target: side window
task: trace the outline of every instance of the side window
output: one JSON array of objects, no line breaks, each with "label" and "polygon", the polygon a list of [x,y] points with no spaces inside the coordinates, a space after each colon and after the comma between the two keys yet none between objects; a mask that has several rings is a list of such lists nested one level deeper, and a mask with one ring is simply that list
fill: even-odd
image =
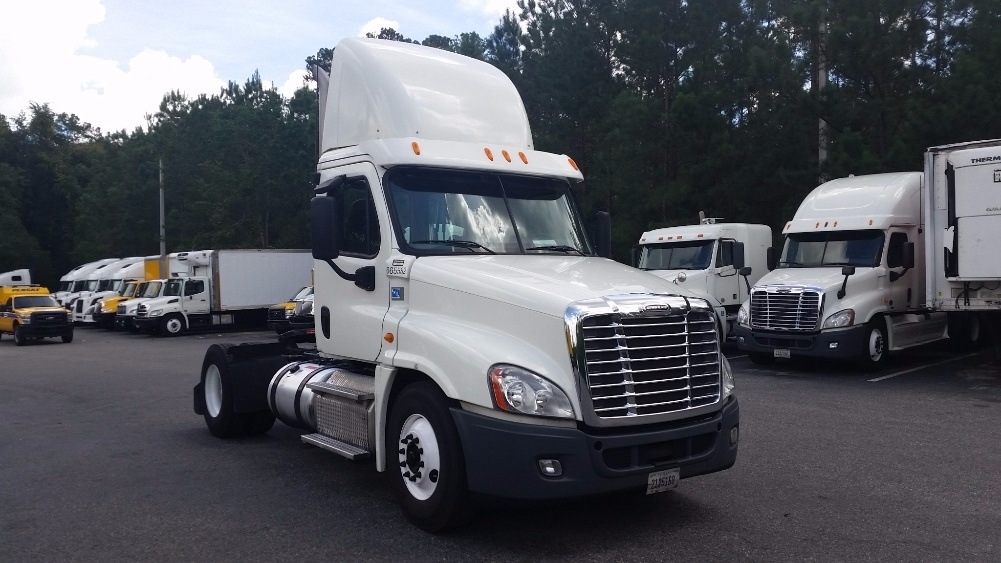
[{"label": "side window", "polygon": [[342,253],[365,257],[373,257],[377,255],[380,249],[381,237],[377,215],[371,193],[366,184],[358,182],[342,189],[338,197],[342,197],[342,207],[344,216],[336,227],[340,230],[340,249]]},{"label": "side window", "polygon": [[887,252],[887,267],[898,267],[903,261],[903,244],[908,241],[907,234],[898,232],[891,234]]},{"label": "side window", "polygon": [[733,241],[729,240],[720,241],[719,250],[715,266],[718,267],[729,266],[733,265]]},{"label": "side window", "polygon": [[204,280],[186,280],[184,290],[184,295],[189,296],[199,294],[204,291]]}]

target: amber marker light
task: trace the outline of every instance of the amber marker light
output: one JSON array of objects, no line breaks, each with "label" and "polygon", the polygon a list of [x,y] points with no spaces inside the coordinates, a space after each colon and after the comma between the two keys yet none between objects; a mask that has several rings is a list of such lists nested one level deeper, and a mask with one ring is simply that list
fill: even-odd
[{"label": "amber marker light", "polygon": [[575,171],[579,171],[578,165],[577,165],[573,159],[568,157],[568,161],[571,166]]},{"label": "amber marker light", "polygon": [[511,158],[509,153],[505,150],[502,150],[502,155],[507,162],[511,162]]},{"label": "amber marker light", "polygon": [[524,164],[528,164],[528,160],[527,157],[524,152],[519,152],[518,154],[520,158]]},{"label": "amber marker light", "polygon": [[487,157],[490,161],[494,161],[494,157],[492,151],[488,148],[484,148],[484,152]]},{"label": "amber marker light", "polygon": [[415,155],[420,155],[421,153],[419,145],[415,140],[413,143],[412,141],[412,148]]},{"label": "amber marker light", "polygon": [[389,343],[390,343],[394,342],[395,338],[393,334],[394,333],[386,333],[384,336],[384,340]]}]

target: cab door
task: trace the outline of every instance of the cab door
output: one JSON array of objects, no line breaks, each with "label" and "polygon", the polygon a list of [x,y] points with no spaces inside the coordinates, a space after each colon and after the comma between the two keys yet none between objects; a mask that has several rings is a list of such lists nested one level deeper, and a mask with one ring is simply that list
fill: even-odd
[{"label": "cab door", "polygon": [[[368,361],[377,361],[383,344],[383,321],[389,308],[389,290],[386,265],[392,250],[390,223],[377,172],[371,163],[366,162],[337,167],[336,176],[344,175],[348,180],[326,197],[340,198],[341,215],[332,219],[339,238],[339,256],[331,260],[317,260],[314,265],[316,291],[314,295],[314,319],[318,347],[337,356]],[[337,271],[352,276],[367,267],[374,268],[374,290],[364,289]]]},{"label": "cab door", "polygon": [[206,279],[202,278],[193,278],[185,280],[182,295],[182,307],[186,314],[201,314],[208,313],[210,309],[209,305]]},{"label": "cab door", "polygon": [[734,253],[735,239],[720,239],[717,248],[714,266],[714,277],[715,288],[709,288],[713,294],[728,311],[732,308],[736,310],[742,302],[740,290],[741,280],[734,265]]}]

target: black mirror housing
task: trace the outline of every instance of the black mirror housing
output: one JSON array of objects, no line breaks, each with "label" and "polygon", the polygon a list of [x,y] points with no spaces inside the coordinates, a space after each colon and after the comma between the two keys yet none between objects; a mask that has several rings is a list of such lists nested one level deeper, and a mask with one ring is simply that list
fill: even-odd
[{"label": "black mirror housing", "polygon": [[596,213],[596,235],[595,239],[596,249],[598,256],[606,258],[611,258],[611,234],[610,215],[608,212],[600,211]]},{"label": "black mirror housing", "polygon": [[901,266],[906,269],[910,269],[914,268],[915,260],[915,246],[914,242],[905,242],[903,244],[902,261]]},{"label": "black mirror housing", "polygon": [[855,274],[856,270],[855,266],[843,266],[842,271],[842,275],[847,276],[845,277],[850,276]]},{"label": "black mirror housing", "polygon": [[745,257],[744,242],[735,242],[733,246],[733,263],[736,270],[741,270],[745,265]]},{"label": "black mirror housing", "polygon": [[777,263],[774,248],[769,246],[766,251],[766,264],[769,271],[775,270]]},{"label": "black mirror housing", "polygon": [[340,216],[337,197],[317,196],[312,198],[311,205],[312,240],[312,254],[314,259],[323,260],[330,260],[339,257],[339,250],[338,229],[335,228],[337,220]]},{"label": "black mirror housing", "polygon": [[634,245],[631,249],[630,258],[630,265],[635,268],[638,267],[639,260],[639,256],[642,248],[638,245]]},{"label": "black mirror housing", "polygon": [[749,266],[744,266],[740,268],[739,267],[738,274],[744,277],[750,276],[752,272],[752,268]]}]

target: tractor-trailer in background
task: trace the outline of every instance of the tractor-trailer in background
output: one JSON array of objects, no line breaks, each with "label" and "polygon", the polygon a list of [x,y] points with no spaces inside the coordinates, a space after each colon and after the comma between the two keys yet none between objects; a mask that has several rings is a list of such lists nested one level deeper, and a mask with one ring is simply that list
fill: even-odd
[{"label": "tractor-trailer in background", "polygon": [[313,261],[310,250],[247,249],[243,250],[208,250],[177,253],[178,264],[186,265],[186,272],[166,280],[164,289],[160,297],[144,302],[138,306],[135,322],[140,330],[156,334],[176,335],[194,328],[222,325],[265,326],[267,319],[267,311],[270,306],[310,283]]}]

